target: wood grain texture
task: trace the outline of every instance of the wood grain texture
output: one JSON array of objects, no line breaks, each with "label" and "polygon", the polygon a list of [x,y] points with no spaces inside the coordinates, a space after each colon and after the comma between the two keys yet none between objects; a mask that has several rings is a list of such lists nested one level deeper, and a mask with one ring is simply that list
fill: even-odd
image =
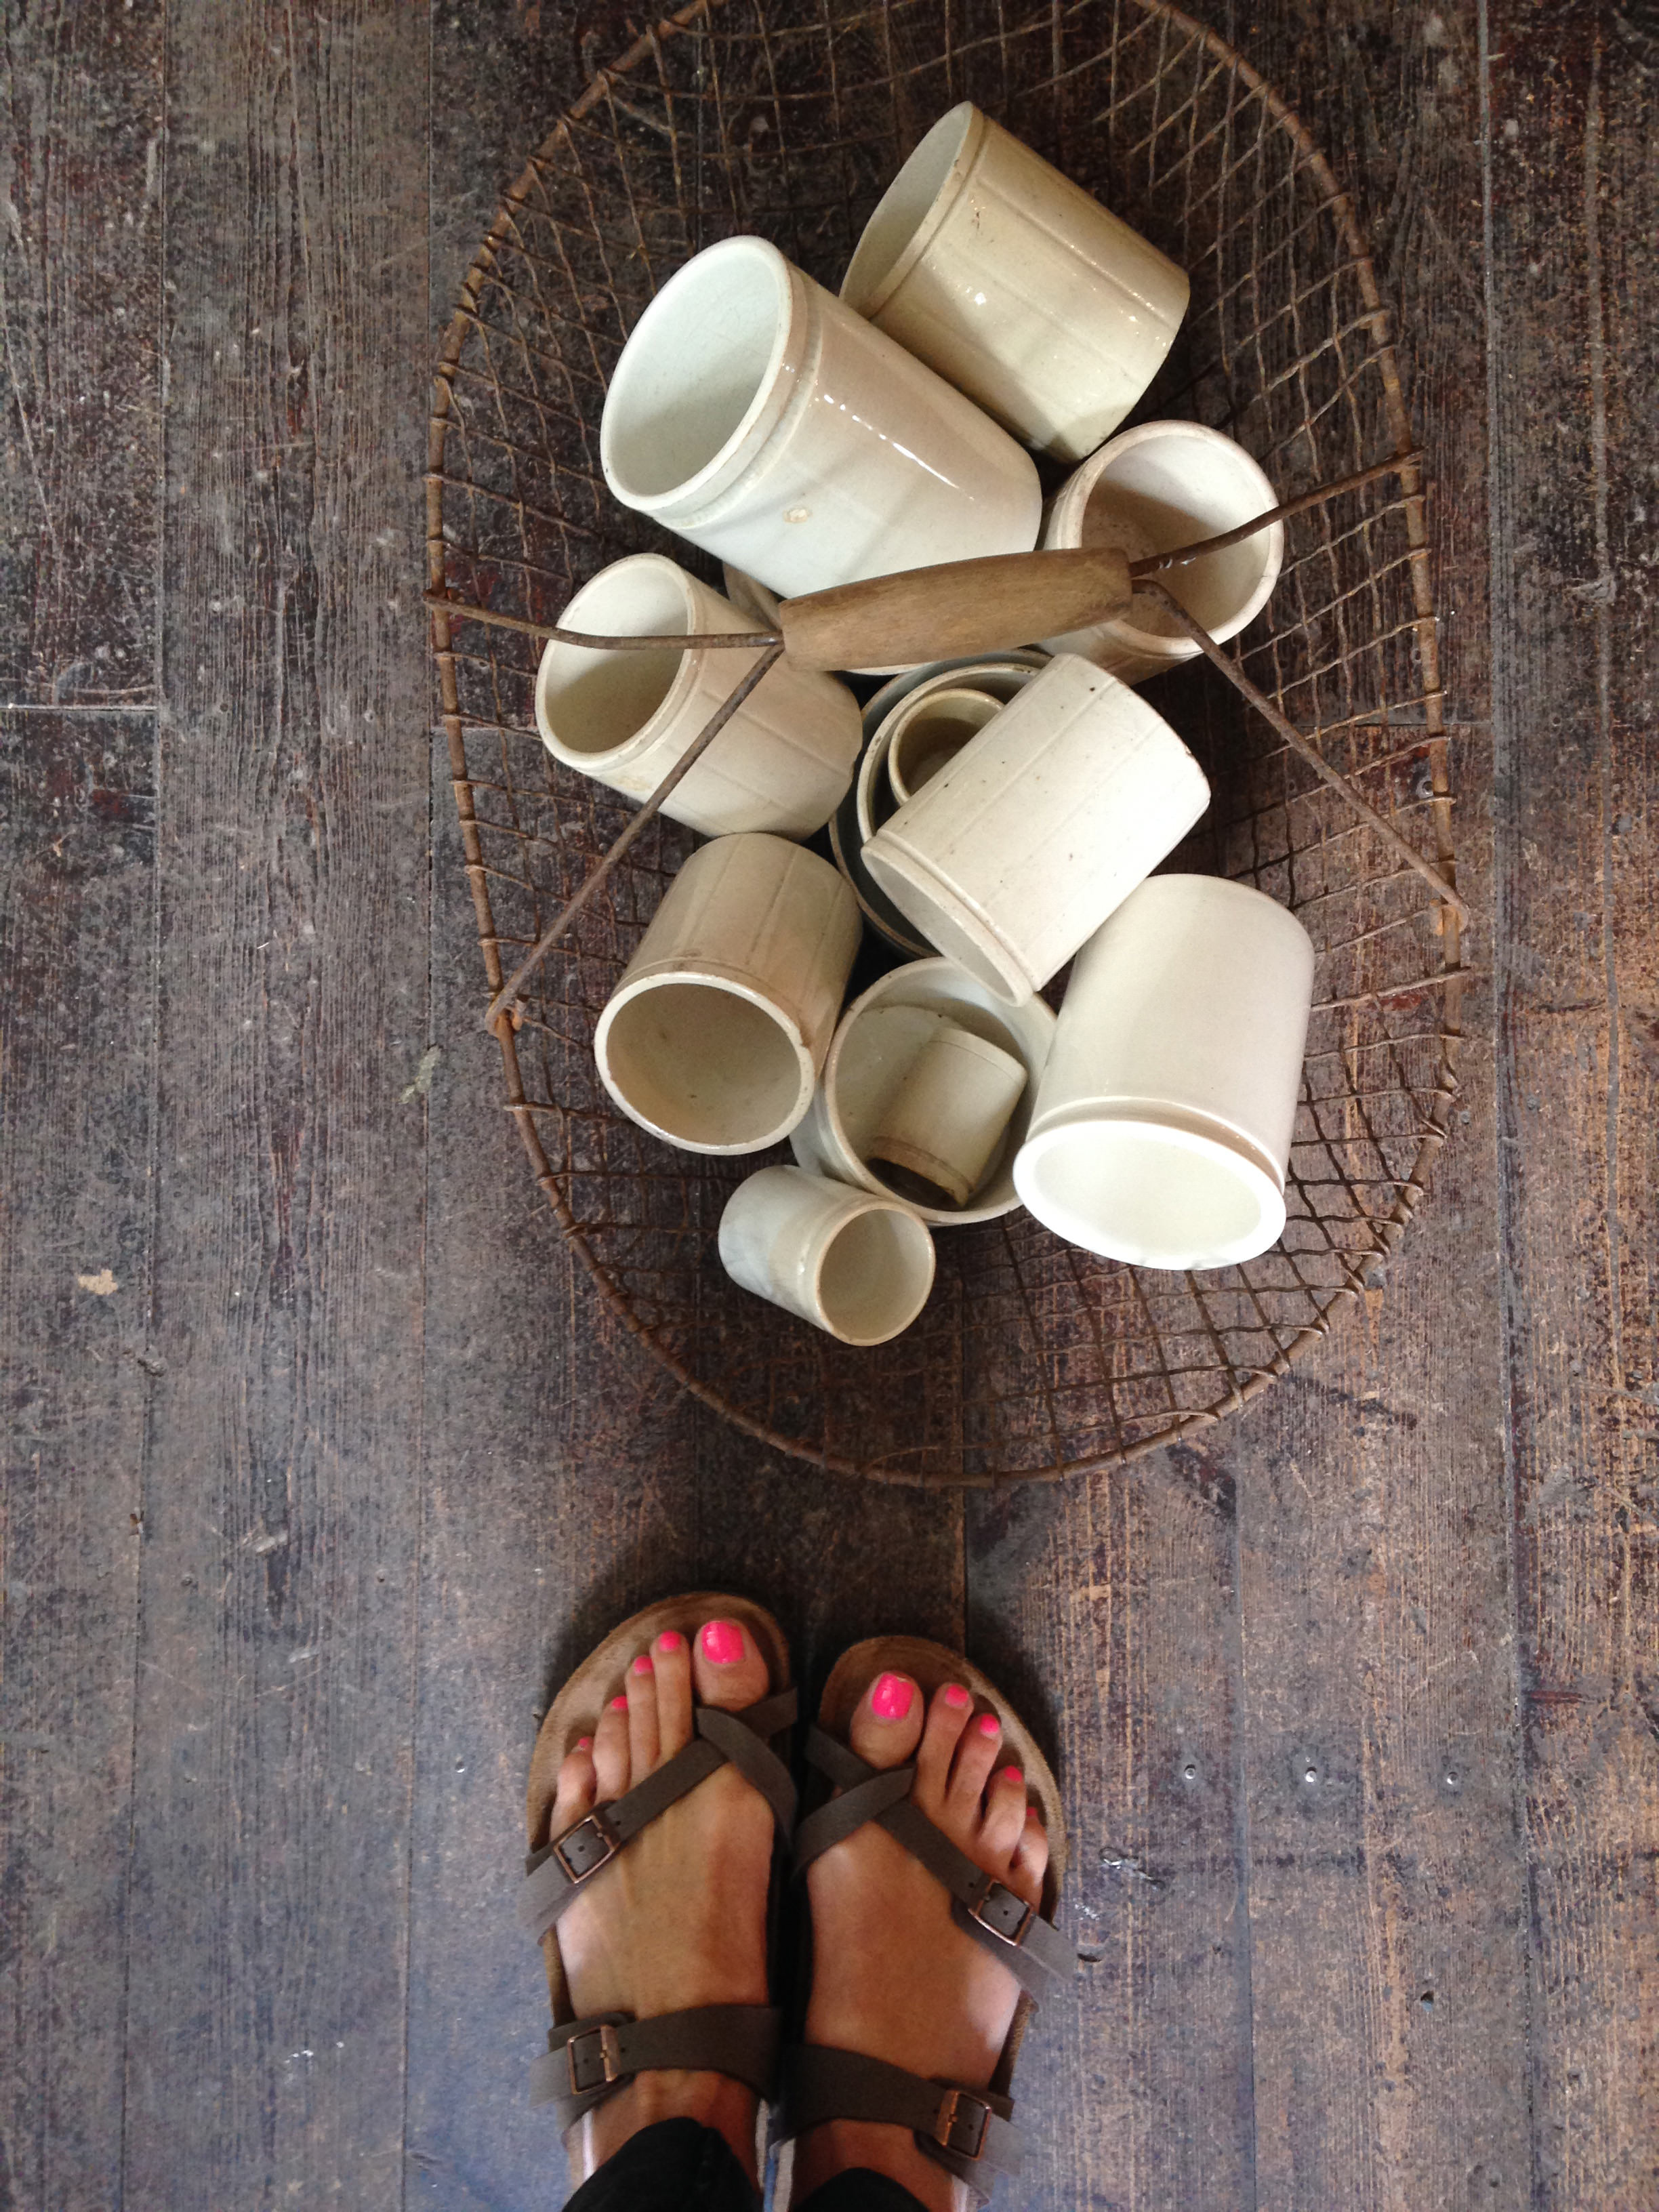
[{"label": "wood grain texture", "polygon": [[155,1390],[137,1717],[125,2202],[194,2209],[396,2201],[402,2136],[410,1743],[419,1515],[423,1181],[420,1103],[404,1098],[428,1041],[426,678],[418,608],[419,386],[425,362],[426,50],[401,7],[222,9],[189,1],[169,10],[167,546],[161,786],[160,1087],[155,1333],[167,1367]]},{"label": "wood grain texture", "polygon": [[8,1416],[0,1508],[0,2203],[18,2207],[112,2205],[119,2200],[134,1672],[146,1402],[157,1363],[148,1340],[153,1086],[154,717],[0,714],[0,1371]]},{"label": "wood grain texture", "polygon": [[156,580],[160,519],[163,7],[159,0],[82,0],[71,7],[24,0],[0,16],[0,697],[46,702],[155,701]]},{"label": "wood grain texture", "polygon": [[1552,2210],[1659,2202],[1659,1539],[1654,1326],[1659,969],[1655,929],[1656,803],[1659,803],[1651,507],[1659,446],[1652,413],[1658,300],[1650,251],[1659,209],[1654,84],[1659,44],[1610,9],[1495,7],[1489,28],[1493,471],[1503,1262],[1520,1669],[1531,1862],[1533,2204]]}]

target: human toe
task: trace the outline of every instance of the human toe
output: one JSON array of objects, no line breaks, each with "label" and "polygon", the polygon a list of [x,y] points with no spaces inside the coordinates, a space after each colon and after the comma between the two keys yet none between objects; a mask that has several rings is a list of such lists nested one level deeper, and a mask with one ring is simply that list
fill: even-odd
[{"label": "human toe", "polygon": [[931,1815],[942,1805],[949,1783],[952,1760],[962,1735],[972,1713],[973,1697],[960,1683],[947,1683],[937,1688],[930,1703],[916,1756],[915,1799]]},{"label": "human toe", "polygon": [[696,1637],[691,1667],[697,1699],[707,1705],[737,1712],[766,1698],[769,1686],[767,1664],[746,1627],[736,1620],[716,1618],[702,1624]]},{"label": "human toe", "polygon": [[854,1752],[872,1766],[884,1769],[903,1764],[914,1753],[922,1732],[922,1702],[918,1686],[910,1676],[885,1669],[877,1674],[866,1686],[854,1713],[848,1734]]},{"label": "human toe", "polygon": [[592,1808],[596,1784],[592,1737],[583,1736],[567,1753],[558,1771],[555,1801],[550,1820],[550,1833],[556,1838]]},{"label": "human toe", "polygon": [[693,1730],[692,1665],[690,1650],[685,1635],[672,1628],[660,1632],[651,1647],[657,1706],[659,1762],[672,1759],[690,1741]]},{"label": "human toe", "polygon": [[962,1734],[955,1754],[945,1799],[945,1814],[953,1826],[968,1833],[976,1830],[979,1825],[983,1792],[1003,1749],[1000,1723],[994,1713],[986,1712],[977,1715]]},{"label": "human toe", "polygon": [[1000,1868],[1006,1868],[1020,1841],[1024,1825],[1026,1802],[1024,1777],[1018,1767],[1011,1764],[998,1770],[985,1790],[985,1810],[980,1833],[981,1858]]},{"label": "human toe", "polygon": [[1036,1808],[1028,1806],[1020,1838],[1012,1855],[1008,1879],[1010,1886],[1029,1904],[1035,1905],[1040,1900],[1049,1850],[1048,1833]]},{"label": "human toe", "polygon": [[594,1731],[592,1751],[598,1802],[610,1802],[624,1795],[629,1785],[629,1700],[623,1693],[613,1697],[601,1714]]}]

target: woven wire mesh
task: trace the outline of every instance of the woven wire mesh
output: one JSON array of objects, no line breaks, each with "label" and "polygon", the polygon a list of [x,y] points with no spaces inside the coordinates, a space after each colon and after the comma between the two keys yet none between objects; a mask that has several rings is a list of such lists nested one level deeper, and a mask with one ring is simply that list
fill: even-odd
[{"label": "woven wire mesh", "polygon": [[[1410,437],[1381,301],[1353,215],[1302,126],[1239,55],[1158,0],[904,0],[844,9],[804,0],[712,0],[660,25],[591,82],[514,186],[468,276],[439,362],[428,477],[430,585],[450,598],[546,623],[590,574],[629,551],[662,550],[711,578],[713,565],[611,499],[597,460],[602,396],[625,338],[654,289],[694,252],[732,232],[757,231],[833,289],[881,188],[941,111],[970,98],[1115,210],[1189,271],[1193,305],[1170,361],[1133,419],[1188,415],[1239,440],[1287,497],[1407,449]],[[1172,862],[1254,884],[1297,911],[1319,951],[1318,979],[1280,1246],[1249,1264],[1187,1276],[1121,1267],[1062,1243],[1025,1213],[939,1236],[937,1287],[920,1322],[885,1347],[849,1350],[734,1287],[714,1253],[720,1210],[739,1179],[779,1153],[724,1162],[674,1152],[619,1115],[599,1082],[591,1049],[597,1016],[694,836],[659,819],[529,988],[522,1024],[503,1044],[507,1097],[542,1188],[611,1305],[691,1389],[773,1445],[818,1463],[890,1479],[965,1484],[1058,1475],[1127,1458],[1235,1411],[1316,1340],[1399,1243],[1455,1095],[1458,985],[1456,923],[1433,893],[1200,661],[1151,689],[1212,780],[1212,810]],[[1246,671],[1413,842],[1449,868],[1451,821],[1419,481],[1411,470],[1292,520],[1277,592],[1241,644]],[[625,802],[550,759],[534,731],[532,640],[434,613],[443,712],[488,990],[494,993],[629,817]]]}]

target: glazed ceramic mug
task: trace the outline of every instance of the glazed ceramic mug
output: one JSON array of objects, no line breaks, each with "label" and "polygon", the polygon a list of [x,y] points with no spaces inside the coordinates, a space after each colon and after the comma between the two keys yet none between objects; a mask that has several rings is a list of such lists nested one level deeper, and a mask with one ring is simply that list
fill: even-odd
[{"label": "glazed ceramic mug", "polygon": [[1188,276],[1116,216],[968,102],[941,117],[908,159],[867,222],[842,287],[842,298],[1026,441],[1070,461],[1091,453],[1127,415],[1161,366],[1188,307]]},{"label": "glazed ceramic mug", "polygon": [[[543,653],[533,696],[537,724],[553,757],[635,800],[647,799],[759,658],[759,653],[723,647],[587,648],[554,640]],[[860,709],[851,690],[831,676],[799,669],[787,658],[771,670],[663,804],[665,814],[708,836],[758,830],[802,838],[823,826],[848,788],[862,740]],[[586,584],[558,616],[560,626],[602,635],[706,634],[754,628],[738,609],[665,556],[642,553],[613,563]]]},{"label": "glazed ceramic mug", "polygon": [[[1078,469],[1054,498],[1045,517],[1044,548],[1115,547],[1134,561],[1225,532],[1276,506],[1279,495],[1256,462],[1237,443],[1197,422],[1160,420],[1139,425],[1110,440]],[[1161,574],[1158,580],[1218,642],[1237,635],[1264,607],[1278,580],[1284,553],[1284,524],[1277,521],[1237,544]],[[1141,593],[1123,616],[1046,641],[1052,650],[1078,653],[1132,684],[1196,655],[1200,648],[1157,600]]]},{"label": "glazed ceramic mug", "polygon": [[1041,526],[1041,489],[1031,458],[968,399],[757,238],[738,235],[708,247],[678,271],[648,304],[626,343],[607,392],[599,434],[602,467],[613,495],[786,598],[878,574],[968,557],[1031,550]]},{"label": "glazed ceramic mug", "polygon": [[738,1154],[759,1150],[787,1136],[810,1105],[861,932],[856,901],[834,866],[807,850],[770,835],[721,837],[694,852],[679,870],[599,1018],[594,1042],[599,1072],[608,1092],[628,1116],[672,1145],[703,1153]]},{"label": "glazed ceramic mug", "polygon": [[1277,902],[1247,886],[1219,878],[1170,874],[1150,879],[1125,901],[1077,958],[1013,1177],[1030,1212],[1064,1239],[1113,1259],[1155,1268],[1200,1269],[1236,1264],[1265,1251],[1279,1238],[1315,969],[1315,950],[1302,923]]},{"label": "glazed ceramic mug", "polygon": [[790,1166],[763,1169],[740,1184],[723,1211],[718,1234],[719,1255],[728,1274],[740,1285],[851,1346],[872,1346],[887,1341],[910,1325],[927,1301],[934,1278],[935,1255],[930,1231],[915,1211],[906,1206]]},{"label": "glazed ceramic mug", "polygon": [[865,845],[861,860],[872,878],[923,937],[1011,1004],[1024,1000],[1041,988],[1192,827],[1208,805],[1209,787],[1200,766],[1172,728],[1132,690],[1076,655],[1060,655],[1051,661]]}]

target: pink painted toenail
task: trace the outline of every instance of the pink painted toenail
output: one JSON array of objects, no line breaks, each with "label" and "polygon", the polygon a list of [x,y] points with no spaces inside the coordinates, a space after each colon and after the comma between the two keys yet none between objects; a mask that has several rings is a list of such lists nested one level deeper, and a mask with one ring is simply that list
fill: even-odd
[{"label": "pink painted toenail", "polygon": [[653,1662],[647,1654],[641,1654],[632,1662],[632,1673],[637,1676],[650,1676],[653,1671]]},{"label": "pink painted toenail", "polygon": [[891,1673],[885,1673],[878,1678],[870,1695],[871,1711],[875,1718],[886,1722],[902,1720],[910,1711],[913,1697],[912,1686],[903,1678]]},{"label": "pink painted toenail", "polygon": [[589,1735],[583,1735],[578,1739],[576,1747],[584,1750],[592,1749],[592,1738]]},{"label": "pink painted toenail", "polygon": [[611,1710],[615,1711],[626,1711],[628,1704],[625,1695],[619,1695],[613,1698],[611,1703]]},{"label": "pink painted toenail", "polygon": [[684,1639],[678,1631],[670,1630],[661,1632],[657,1640],[659,1650],[664,1653],[678,1652],[682,1647]]},{"label": "pink painted toenail", "polygon": [[972,1703],[969,1692],[960,1686],[952,1684],[946,1686],[944,1692],[944,1702],[953,1709],[961,1710]]},{"label": "pink painted toenail", "polygon": [[1023,1783],[1024,1778],[1020,1770],[1017,1766],[1010,1765],[1000,1771],[997,1779],[1006,1782]]},{"label": "pink painted toenail", "polygon": [[978,1724],[980,1733],[988,1737],[995,1737],[1000,1732],[1000,1723],[996,1716],[991,1712],[981,1716]]},{"label": "pink painted toenail", "polygon": [[701,1632],[703,1654],[709,1661],[717,1665],[732,1665],[739,1662],[744,1656],[743,1632],[734,1624],[719,1620],[705,1623]]}]

